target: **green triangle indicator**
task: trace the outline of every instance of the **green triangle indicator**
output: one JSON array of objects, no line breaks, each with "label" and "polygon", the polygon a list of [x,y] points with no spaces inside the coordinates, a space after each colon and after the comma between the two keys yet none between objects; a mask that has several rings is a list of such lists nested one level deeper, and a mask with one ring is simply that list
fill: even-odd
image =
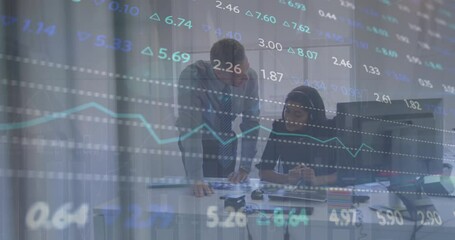
[{"label": "green triangle indicator", "polygon": [[78,38],[81,42],[88,40],[90,38],[91,34],[87,32],[79,32],[78,30],[77,34]]},{"label": "green triangle indicator", "polygon": [[288,52],[288,53],[295,54],[295,52],[292,47],[289,47]]},{"label": "green triangle indicator", "polygon": [[245,14],[246,16],[253,17],[253,15],[251,11],[249,9]]},{"label": "green triangle indicator", "polygon": [[265,226],[270,225],[270,221],[267,216],[267,215],[261,212],[259,212],[258,216],[256,221],[257,225],[261,226]]},{"label": "green triangle indicator", "polygon": [[286,27],[290,28],[290,26],[288,22],[286,21],[284,21],[283,26]]},{"label": "green triangle indicator", "polygon": [[141,52],[141,54],[149,56],[153,56],[153,52],[151,48],[149,47],[144,48]]},{"label": "green triangle indicator", "polygon": [[156,13],[154,13],[149,19],[157,21],[161,21],[159,15]]}]

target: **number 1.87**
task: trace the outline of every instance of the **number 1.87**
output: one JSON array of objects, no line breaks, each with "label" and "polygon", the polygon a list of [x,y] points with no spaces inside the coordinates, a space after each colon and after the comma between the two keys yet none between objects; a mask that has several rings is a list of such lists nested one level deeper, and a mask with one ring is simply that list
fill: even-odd
[{"label": "number 1.87", "polygon": [[281,82],[282,79],[284,74],[280,72],[272,71],[267,72],[265,69],[261,69],[262,77],[264,79],[274,81]]}]

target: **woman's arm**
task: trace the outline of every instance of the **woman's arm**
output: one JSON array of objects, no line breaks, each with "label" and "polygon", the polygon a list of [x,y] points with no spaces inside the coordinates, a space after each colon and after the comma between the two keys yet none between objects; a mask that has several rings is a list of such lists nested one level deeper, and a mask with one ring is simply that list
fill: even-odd
[{"label": "woman's arm", "polygon": [[323,175],[315,177],[315,179],[313,183],[313,186],[329,185],[333,184],[337,182],[337,174],[335,171],[334,173],[327,175]]},{"label": "woman's arm", "polygon": [[259,171],[259,176],[261,180],[278,183],[285,183],[285,178],[283,178],[283,174],[280,174],[274,171],[276,165],[280,156],[279,150],[280,150],[277,144],[277,137],[274,133],[277,129],[279,122],[275,121],[272,128],[274,130],[270,134],[263,152],[260,163],[255,165]]},{"label": "woman's arm", "polygon": [[293,169],[289,170],[289,174],[285,174],[277,173],[276,171],[272,170],[261,170],[259,171],[259,175],[260,179],[266,181],[281,184],[296,184],[301,180],[302,176],[299,168],[298,171],[296,166],[296,169]]},{"label": "woman's arm", "polygon": [[330,185],[337,182],[337,173],[335,172],[331,173],[331,174],[316,176],[315,171],[313,168],[307,167],[305,166],[302,170],[303,174],[303,178],[305,181],[313,186]]},{"label": "woman's arm", "polygon": [[281,184],[286,184],[288,183],[288,179],[286,175],[278,173],[273,170],[261,170],[260,169],[259,174],[260,179],[266,181]]}]

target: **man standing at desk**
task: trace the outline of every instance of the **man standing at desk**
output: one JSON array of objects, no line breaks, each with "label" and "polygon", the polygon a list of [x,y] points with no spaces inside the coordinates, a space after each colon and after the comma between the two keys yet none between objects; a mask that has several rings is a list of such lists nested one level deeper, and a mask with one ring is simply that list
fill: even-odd
[{"label": "man standing at desk", "polygon": [[194,181],[193,188],[194,194],[199,197],[213,193],[209,185],[203,181],[203,177],[228,177],[230,181],[237,183],[246,179],[251,168],[252,159],[256,153],[258,130],[250,132],[241,138],[241,157],[239,170],[235,172],[235,165],[237,153],[237,138],[235,133],[232,129],[232,123],[238,115],[242,113],[241,131],[245,132],[259,125],[258,77],[255,71],[249,68],[249,63],[244,48],[238,41],[231,39],[222,39],[213,45],[210,52],[210,61],[198,61],[185,68],[180,75],[178,95],[179,115],[176,126],[180,128],[180,138],[179,145],[186,174],[189,180]]}]

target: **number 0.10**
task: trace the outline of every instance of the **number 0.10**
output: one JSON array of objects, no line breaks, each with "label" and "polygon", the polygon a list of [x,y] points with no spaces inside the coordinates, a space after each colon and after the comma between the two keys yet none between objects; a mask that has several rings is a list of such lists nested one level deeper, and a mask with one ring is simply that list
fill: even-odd
[{"label": "number 0.10", "polygon": [[[117,12],[122,12],[126,14],[128,13],[133,16],[138,16],[140,11],[138,7],[135,6],[131,7],[127,4],[124,4],[123,7],[122,7],[120,3],[115,1],[113,1],[108,4],[109,10]],[[123,9],[123,12],[122,10]]]}]

